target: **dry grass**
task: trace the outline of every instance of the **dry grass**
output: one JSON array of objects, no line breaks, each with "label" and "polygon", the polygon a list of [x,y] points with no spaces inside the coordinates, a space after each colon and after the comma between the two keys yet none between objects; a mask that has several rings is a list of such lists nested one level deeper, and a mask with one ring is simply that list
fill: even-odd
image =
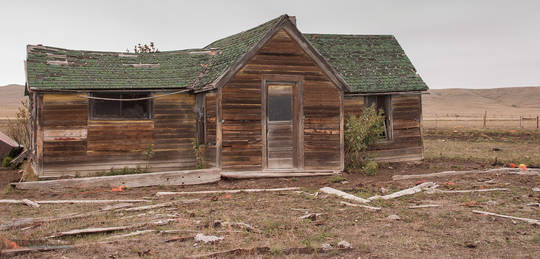
[{"label": "dry grass", "polygon": [[425,155],[426,159],[437,159],[472,160],[484,163],[511,163],[533,165],[540,166],[540,135],[540,131],[530,130],[506,130],[496,129],[474,130],[456,130],[430,129],[425,131]]},{"label": "dry grass", "polygon": [[[360,208],[341,206],[339,198],[322,194],[312,196],[321,186],[330,186],[365,198],[381,193],[379,188],[384,187],[392,192],[414,186],[417,180],[391,181],[393,174],[413,174],[452,170],[465,170],[492,167],[483,160],[490,160],[489,152],[483,152],[492,145],[501,148],[499,159],[531,156],[535,153],[518,152],[513,142],[517,141],[530,152],[538,152],[537,135],[524,132],[484,131],[478,132],[428,131],[426,139],[426,156],[433,153],[426,164],[382,164],[378,174],[372,177],[356,174],[345,174],[341,177],[326,177],[224,181],[209,185],[182,187],[154,187],[131,189],[121,192],[106,190],[82,190],[72,189],[60,192],[9,191],[4,198],[59,199],[107,199],[111,198],[136,199],[151,197],[158,191],[185,191],[300,186],[303,192],[222,194],[156,198],[153,203],[196,198],[201,201],[148,211],[134,212],[111,211],[97,216],[43,224],[27,230],[13,229],[0,233],[1,237],[29,246],[44,243],[36,241],[60,231],[82,228],[131,225],[158,219],[175,218],[175,222],[163,226],[147,228],[158,230],[183,230],[175,234],[147,233],[110,244],[89,245],[73,249],[39,253],[30,256],[79,258],[92,256],[102,258],[137,257],[164,258],[179,257],[238,248],[269,247],[271,253],[259,256],[276,255],[295,258],[328,257],[363,258],[367,257],[434,258],[491,258],[496,257],[519,258],[535,258],[540,248],[540,228],[522,222],[474,214],[473,209],[521,217],[540,219],[539,209],[525,204],[540,201],[540,193],[531,191],[533,187],[540,187],[540,177],[532,176],[493,174],[470,175],[431,179],[441,185],[440,189],[454,189],[509,188],[506,192],[416,194],[391,200],[378,200],[369,205],[383,208],[379,213]],[[0,207],[0,219],[2,223],[28,217],[52,217],[69,213],[97,211],[102,206],[92,205],[43,205],[39,210],[22,205],[2,205]],[[319,247],[324,243],[337,244],[341,239],[352,243],[353,250],[323,254],[285,255],[281,251],[294,247]],[[62,238],[74,244],[91,244],[115,235],[129,233],[138,229],[126,231]],[[171,242],[164,241],[176,236],[193,236],[197,233],[221,236],[226,239],[216,244],[202,244],[192,240]],[[229,227],[215,227],[215,220],[246,223],[262,231],[255,233]],[[408,209],[409,205],[438,204],[439,208]],[[298,218],[308,212],[323,214],[314,220]],[[398,214],[402,219],[398,221],[386,220],[387,215]],[[457,154],[459,149],[467,154]]]}]

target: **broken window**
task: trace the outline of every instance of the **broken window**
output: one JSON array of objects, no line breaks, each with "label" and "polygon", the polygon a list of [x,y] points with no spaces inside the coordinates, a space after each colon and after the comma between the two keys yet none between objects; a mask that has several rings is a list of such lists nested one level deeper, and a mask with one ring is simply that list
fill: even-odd
[{"label": "broken window", "polygon": [[[150,98],[150,93],[93,93],[91,96],[96,98],[91,99],[90,104],[90,115],[91,119],[151,119],[151,108],[152,102]],[[148,98],[146,99],[140,99],[142,98]]]},{"label": "broken window", "polygon": [[376,95],[374,96],[366,96],[366,101],[365,101],[367,108],[374,104],[377,111],[382,111],[385,119],[384,122],[384,131],[381,135],[382,140],[392,140],[392,134],[391,101],[391,95]]}]

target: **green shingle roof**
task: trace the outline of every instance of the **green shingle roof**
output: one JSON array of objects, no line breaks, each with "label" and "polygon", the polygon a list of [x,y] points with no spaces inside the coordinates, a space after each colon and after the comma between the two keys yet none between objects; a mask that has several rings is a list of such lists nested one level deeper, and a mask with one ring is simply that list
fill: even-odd
[{"label": "green shingle roof", "polygon": [[338,72],[351,88],[353,92],[367,92],[412,91],[423,91],[428,89],[428,87],[416,72],[414,67],[393,35],[348,35],[326,34],[303,34],[306,39],[316,48],[333,68]]},{"label": "green shingle roof", "polygon": [[131,88],[184,88],[190,86],[208,64],[213,57],[211,52],[204,50],[187,50],[140,54],[112,52],[103,52],[72,50],[41,46],[28,46],[27,57],[27,81],[30,87],[41,89],[108,89]]},{"label": "green shingle roof", "polygon": [[[28,46],[27,55],[27,82],[32,89],[150,89],[185,88],[202,89],[220,77],[281,21],[288,17],[284,15],[249,30],[216,41],[201,49],[182,50],[140,54],[116,52],[105,52],[73,50],[41,46]],[[427,90],[427,86],[417,74],[413,66],[393,36],[334,35],[324,34],[304,34],[305,38],[321,53],[326,60],[346,82],[354,92],[375,92]]]}]

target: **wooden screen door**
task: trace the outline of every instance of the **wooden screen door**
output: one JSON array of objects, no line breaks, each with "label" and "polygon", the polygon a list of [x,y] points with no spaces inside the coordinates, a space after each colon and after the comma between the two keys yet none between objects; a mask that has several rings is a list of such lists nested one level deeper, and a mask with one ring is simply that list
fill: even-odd
[{"label": "wooden screen door", "polygon": [[295,167],[295,137],[294,100],[294,83],[272,83],[268,82],[267,87],[267,130],[266,134],[267,160],[267,169],[286,169]]}]

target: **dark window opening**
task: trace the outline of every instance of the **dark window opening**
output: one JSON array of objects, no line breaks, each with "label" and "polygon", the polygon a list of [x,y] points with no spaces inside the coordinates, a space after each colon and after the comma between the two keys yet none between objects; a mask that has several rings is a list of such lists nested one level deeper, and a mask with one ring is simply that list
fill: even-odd
[{"label": "dark window opening", "polygon": [[[151,119],[151,111],[152,99],[134,100],[131,99],[147,98],[151,96],[150,93],[94,93],[90,96],[98,98],[107,98],[105,99],[91,99],[90,106],[90,111],[91,119]],[[105,100],[107,99],[117,99],[115,100]]]},{"label": "dark window opening", "polygon": [[378,95],[376,96],[367,96],[365,102],[367,107],[374,105],[377,111],[381,111],[383,114],[385,119],[384,122],[384,132],[380,135],[381,140],[391,140],[392,138],[391,103],[391,95]]}]

